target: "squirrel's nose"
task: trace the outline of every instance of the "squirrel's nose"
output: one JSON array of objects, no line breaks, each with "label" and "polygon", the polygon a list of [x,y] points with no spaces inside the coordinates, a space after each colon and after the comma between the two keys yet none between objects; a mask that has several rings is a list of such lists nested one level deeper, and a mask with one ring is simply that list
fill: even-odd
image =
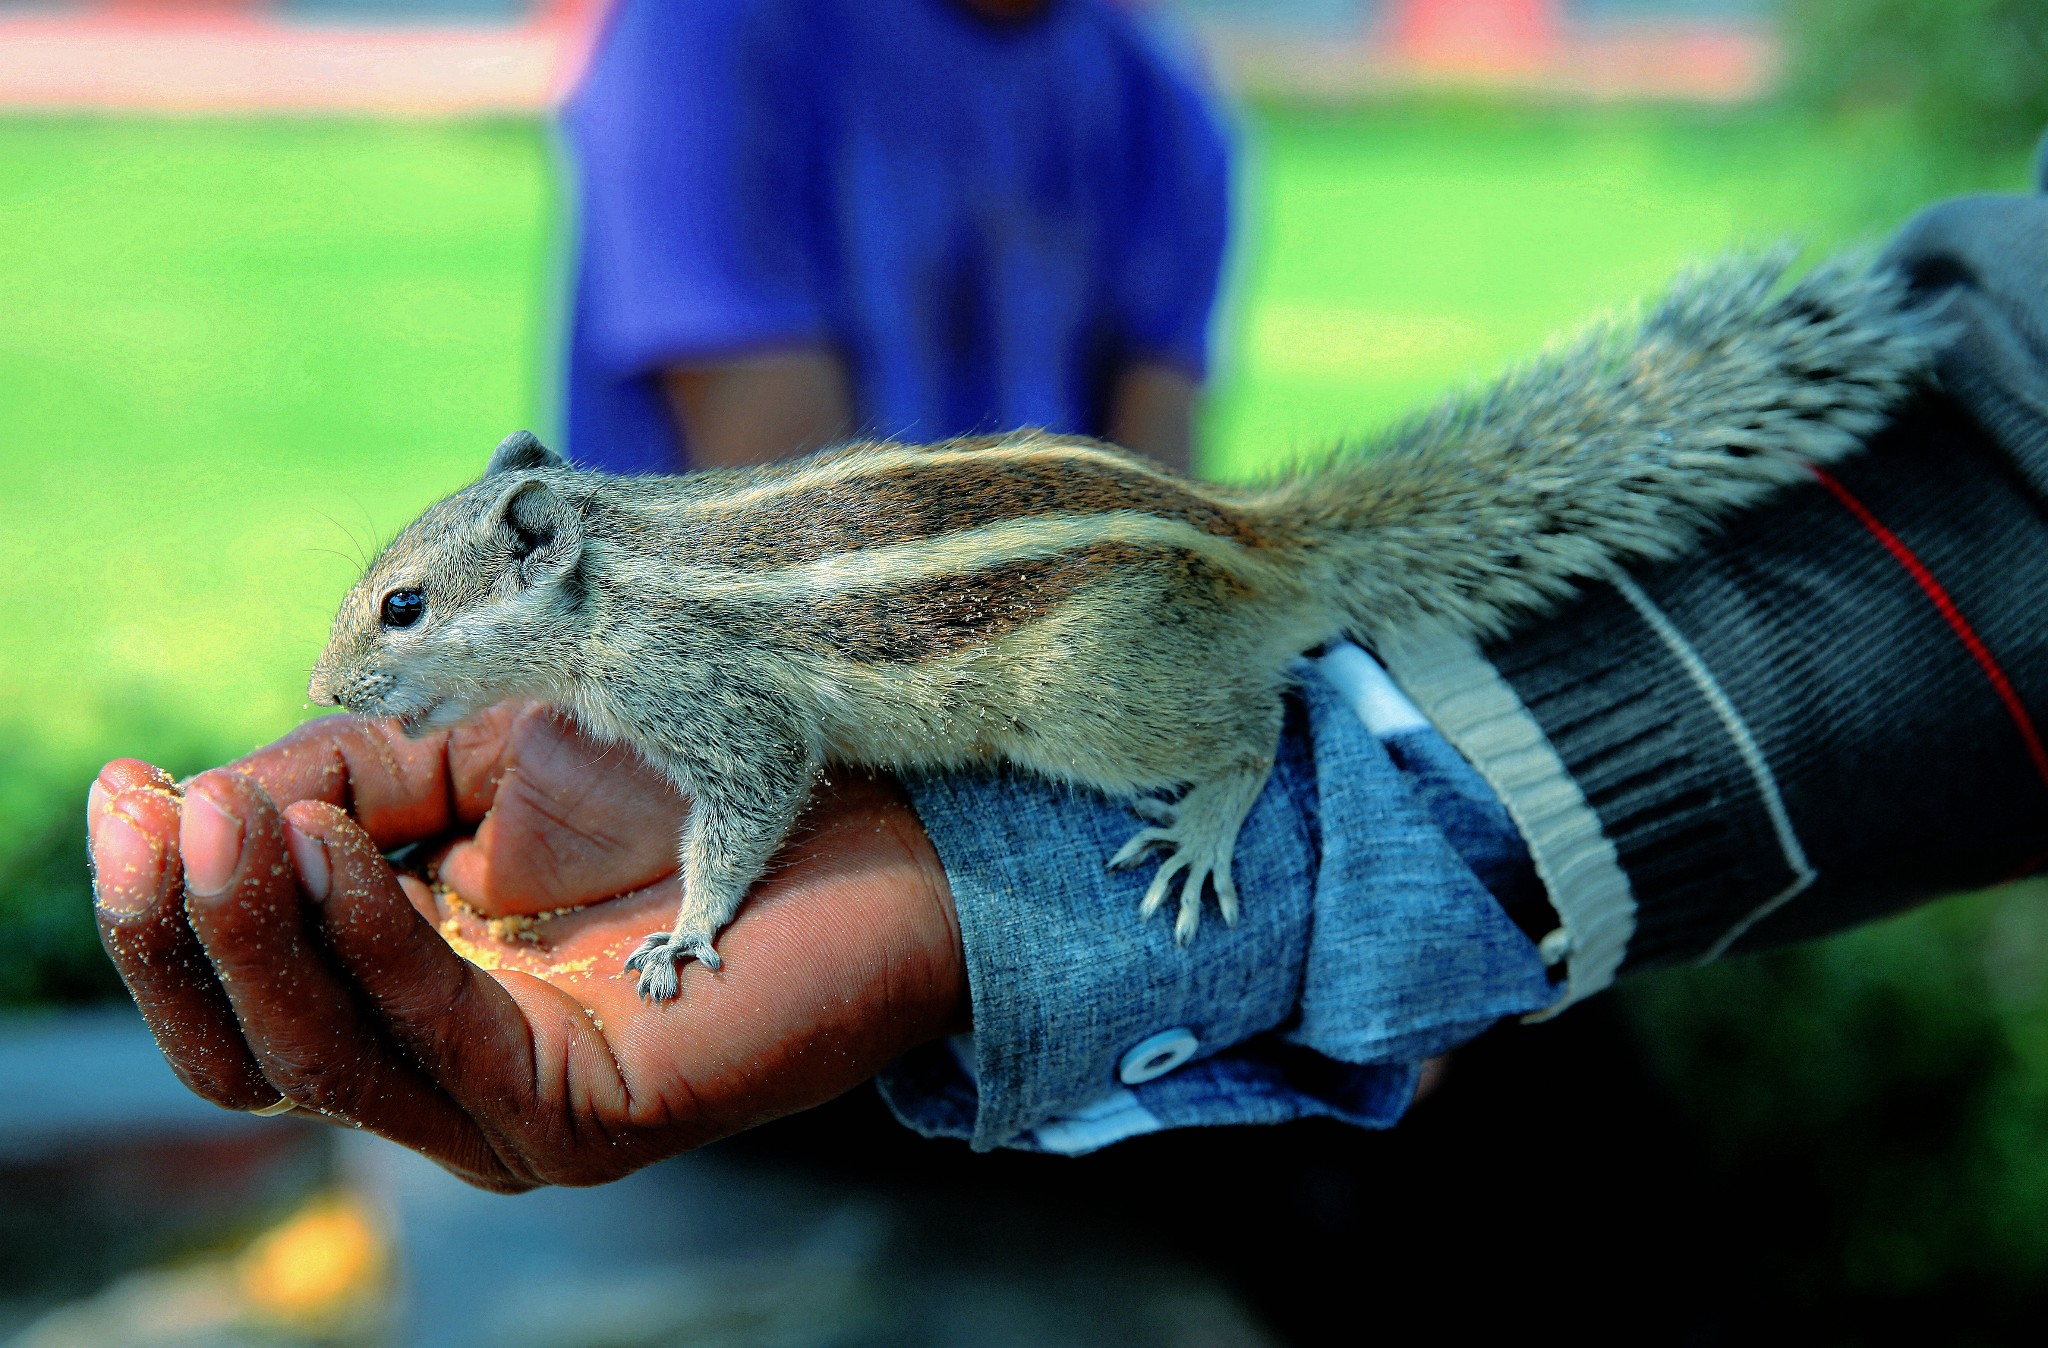
[{"label": "squirrel's nose", "polygon": [[311,701],[318,705],[339,705],[339,700],[336,694],[333,677],[327,666],[323,663],[315,666],[308,685],[308,693]]}]

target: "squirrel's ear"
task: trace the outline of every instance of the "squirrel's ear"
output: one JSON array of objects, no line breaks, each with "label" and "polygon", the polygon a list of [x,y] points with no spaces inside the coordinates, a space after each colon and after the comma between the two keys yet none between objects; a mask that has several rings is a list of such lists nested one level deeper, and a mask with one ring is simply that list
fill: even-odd
[{"label": "squirrel's ear", "polygon": [[546,446],[529,431],[521,430],[506,437],[496,448],[485,471],[486,477],[507,471],[546,468],[566,468],[570,466],[567,460]]},{"label": "squirrel's ear", "polygon": [[495,513],[498,525],[509,535],[513,552],[522,574],[529,582],[569,569],[580,555],[582,520],[571,503],[541,480],[529,479],[510,488],[499,500]]}]

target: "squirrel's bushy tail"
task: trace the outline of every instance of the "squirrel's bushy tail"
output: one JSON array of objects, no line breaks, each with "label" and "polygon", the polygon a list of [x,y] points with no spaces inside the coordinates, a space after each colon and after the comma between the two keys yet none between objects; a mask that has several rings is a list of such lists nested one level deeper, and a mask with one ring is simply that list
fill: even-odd
[{"label": "squirrel's bushy tail", "polygon": [[1623,564],[1672,556],[1687,548],[1710,523],[1854,451],[1930,367],[1942,333],[1907,306],[1905,284],[1893,271],[1867,262],[1834,262],[1785,287],[1790,248],[1763,256],[1728,259],[1684,276],[1644,321],[1604,325],[1471,397],[1447,403],[1379,440],[1259,493],[1250,504],[1276,528],[1305,546],[1316,589],[1348,629],[1366,637],[1423,620],[1484,636],[1570,593],[1577,582]]}]

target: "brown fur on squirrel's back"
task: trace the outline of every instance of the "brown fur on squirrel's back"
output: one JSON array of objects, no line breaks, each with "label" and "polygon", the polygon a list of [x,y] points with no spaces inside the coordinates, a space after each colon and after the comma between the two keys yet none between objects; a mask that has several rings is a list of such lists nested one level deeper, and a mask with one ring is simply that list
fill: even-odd
[{"label": "brown fur on squirrel's back", "polygon": [[[1331,626],[1365,634],[1422,619],[1490,635],[1610,566],[1677,555],[1710,523],[1853,451],[1927,364],[1938,333],[1905,309],[1899,281],[1877,268],[1827,267],[1782,287],[1788,256],[1728,261],[1685,277],[1639,327],[1609,323],[1470,398],[1451,401],[1371,444],[1260,491],[1192,484],[1100,442],[1033,431],[916,446],[876,442],[750,473],[686,506],[689,563],[724,570],[795,568],[948,537],[964,541],[945,562],[911,563],[804,618],[799,626],[826,644],[833,624],[849,625],[849,658],[920,658],[1040,617],[1097,573],[1112,574],[1151,559],[1196,577],[1210,565],[1256,572],[1277,561],[1316,596]],[[1015,529],[1032,520],[1051,528],[1091,519],[1058,550]],[[893,642],[876,639],[885,611],[905,629]],[[1135,517],[1171,528],[1129,529]]]}]

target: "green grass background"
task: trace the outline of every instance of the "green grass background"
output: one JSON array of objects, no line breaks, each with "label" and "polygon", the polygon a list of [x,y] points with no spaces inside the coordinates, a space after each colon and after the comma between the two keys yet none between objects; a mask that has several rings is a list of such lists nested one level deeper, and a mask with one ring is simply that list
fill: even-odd
[{"label": "green grass background", "polygon": [[[547,134],[531,122],[0,120],[0,1004],[109,994],[112,981],[90,935],[81,853],[83,788],[101,759],[132,752],[187,772],[264,742],[305,716],[303,678],[360,553],[470,474],[507,429],[547,424],[560,212]],[[1896,123],[1818,122],[1772,111],[1569,110],[1435,102],[1335,112],[1264,108],[1246,119],[1240,250],[1205,437],[1211,470],[1237,476],[1375,429],[1448,388],[1485,376],[1588,317],[1652,292],[1685,260],[1792,234],[1817,249],[1881,238],[1919,204],[1953,191],[2022,186],[2024,158],[1974,159],[1927,148]],[[1831,1216],[1821,1284],[1909,1291],[1976,1277],[2029,1286],[2048,1271],[2048,1057],[2048,928],[2038,891],[2018,890],[1931,908],[1814,948],[1638,984],[1626,1001],[1652,1055],[1739,1173],[1779,1174],[1792,1155]],[[1883,1123],[1901,1100],[1917,1110],[1911,1129]]]},{"label": "green grass background", "polygon": [[[358,553],[470,473],[506,429],[548,421],[558,204],[548,137],[538,125],[320,121],[0,120],[0,688],[0,745],[11,765],[0,808],[10,812],[95,755],[258,744],[301,717],[303,677]],[[1943,169],[1883,130],[1848,134],[1774,116],[1524,110],[1437,104],[1337,114],[1267,110],[1248,119],[1240,253],[1207,435],[1212,469],[1235,475],[1363,433],[1455,384],[1488,374],[1588,316],[1652,291],[1688,258],[1791,234],[1820,245],[1878,236],[1943,184]],[[1972,167],[2014,186],[2020,163]]]}]

